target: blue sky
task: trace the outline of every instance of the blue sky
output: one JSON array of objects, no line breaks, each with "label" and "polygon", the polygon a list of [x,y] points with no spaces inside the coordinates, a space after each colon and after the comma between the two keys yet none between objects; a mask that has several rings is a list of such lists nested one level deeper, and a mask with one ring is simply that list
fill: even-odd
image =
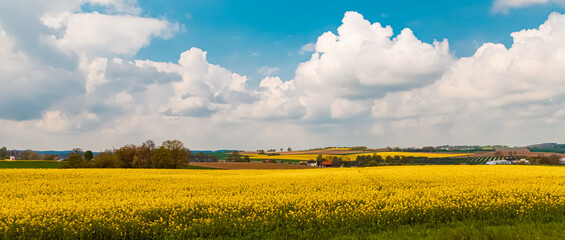
[{"label": "blue sky", "polygon": [[153,17],[163,17],[182,24],[186,28],[171,39],[165,40],[156,39],[148,46],[139,51],[136,58],[166,61],[177,61],[179,53],[190,47],[198,47],[207,51],[210,62],[224,66],[231,70],[248,75],[258,82],[263,76],[257,73],[257,69],[264,66],[276,67],[280,68],[278,75],[287,80],[293,79],[296,65],[310,58],[308,54],[300,54],[301,47],[307,43],[314,42],[320,34],[329,31],[335,31],[341,24],[341,19],[346,11],[355,11],[361,13],[367,20],[391,26],[397,35],[403,27],[412,29],[417,37],[423,41],[430,43],[436,40],[448,39],[455,56],[464,57],[472,55],[481,44],[487,42],[502,43],[509,47],[512,42],[510,33],[524,29],[535,28],[545,21],[550,12],[563,10],[563,7],[553,3],[525,8],[515,9],[508,13],[493,12],[493,0],[467,1],[364,1],[360,0],[344,1],[266,1],[241,0],[225,1],[210,1],[168,1],[164,2],[140,1],[139,4],[146,14]]},{"label": "blue sky", "polygon": [[18,1],[0,0],[0,105],[0,146],[23,149],[60,150],[78,147],[97,151],[152,139],[158,142],[177,138],[193,149],[258,149],[285,148],[304,149],[317,147],[365,145],[371,147],[401,146],[500,144],[518,146],[543,142],[565,142],[565,102],[565,0],[407,1],[284,1],[216,0],[166,1],[129,0],[24,0]]}]

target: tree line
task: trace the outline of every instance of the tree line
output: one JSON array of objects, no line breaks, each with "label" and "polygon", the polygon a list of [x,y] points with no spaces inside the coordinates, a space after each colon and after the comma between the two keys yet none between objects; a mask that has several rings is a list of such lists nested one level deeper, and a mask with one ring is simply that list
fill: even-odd
[{"label": "tree line", "polygon": [[24,151],[16,150],[9,150],[5,147],[1,147],[3,148],[0,148],[0,159],[7,159],[11,156],[12,152],[15,156],[17,160],[58,160],[60,157],[54,154],[40,154],[32,150],[22,150]]},{"label": "tree line", "polygon": [[129,144],[114,150],[106,150],[95,155],[90,151],[83,152],[80,148],[75,148],[62,163],[60,168],[167,168],[171,169],[184,168],[188,166],[190,161],[190,150],[184,146],[182,142],[178,140],[168,140],[163,142],[161,146],[157,146],[152,140],[148,140],[140,145]]},{"label": "tree line", "polygon": [[323,164],[323,162],[331,162],[331,167],[369,167],[385,165],[415,165],[430,164],[434,165],[455,164],[459,164],[463,162],[462,159],[446,158],[440,158],[436,159],[424,157],[402,156],[397,155],[395,156],[388,156],[384,157],[375,153],[369,155],[356,155],[355,160],[351,160],[346,156],[328,156],[318,155],[316,159],[315,159],[317,166],[321,167]]}]

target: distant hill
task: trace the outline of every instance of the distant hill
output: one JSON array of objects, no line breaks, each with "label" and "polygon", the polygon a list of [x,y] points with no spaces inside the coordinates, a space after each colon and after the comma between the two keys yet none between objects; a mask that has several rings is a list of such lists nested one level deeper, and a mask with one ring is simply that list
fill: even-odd
[{"label": "distant hill", "polygon": [[540,144],[532,145],[528,146],[531,152],[541,152],[558,153],[565,154],[565,144],[549,143],[542,143],[544,144]]},{"label": "distant hill", "polygon": [[529,145],[528,148],[553,148],[557,146],[559,144],[555,143],[543,143],[539,144]]}]

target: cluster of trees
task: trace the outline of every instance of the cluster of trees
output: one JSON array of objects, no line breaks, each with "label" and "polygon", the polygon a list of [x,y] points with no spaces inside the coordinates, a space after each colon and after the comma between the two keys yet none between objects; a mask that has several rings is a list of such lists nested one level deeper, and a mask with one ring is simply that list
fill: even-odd
[{"label": "cluster of trees", "polygon": [[227,156],[226,161],[229,162],[250,162],[250,157],[247,155],[242,156],[239,151],[234,151],[229,155]]},{"label": "cluster of trees", "polygon": [[317,156],[316,161],[318,166],[322,166],[323,162],[327,161],[331,162],[332,167],[367,167],[383,165],[398,165],[411,164],[415,158],[411,157],[397,156],[386,156],[385,158],[375,153],[371,155],[358,155],[354,161],[349,161],[349,159],[344,159],[343,157],[333,156],[327,156],[325,157],[321,154]]},{"label": "cluster of trees", "polygon": [[332,163],[332,167],[340,167],[345,165],[350,162],[344,161],[342,157],[332,156],[334,157],[330,156],[323,157],[322,153],[321,155],[320,153],[315,160],[317,164],[319,167],[322,166],[324,161],[330,162]]},{"label": "cluster of trees", "polygon": [[148,140],[138,146],[133,144],[127,145],[115,150],[107,150],[94,156],[91,151],[82,152],[79,148],[75,149],[61,165],[62,168],[87,168],[91,167],[98,168],[182,168],[188,166],[190,159],[190,152],[180,140],[168,140],[163,142],[161,146],[157,147],[153,141]]},{"label": "cluster of trees", "polygon": [[93,155],[92,151],[88,151],[84,152],[79,148],[75,148],[61,164],[60,167],[63,168],[86,168],[93,167],[92,163]]},{"label": "cluster of trees", "polygon": [[431,146],[425,146],[427,147],[418,148],[412,147],[408,148],[392,147],[387,147],[386,150],[388,152],[436,152],[437,150],[437,149]]},{"label": "cluster of trees", "polygon": [[[356,158],[357,167],[358,166],[362,167],[371,166],[377,166],[381,164],[384,160],[382,156],[375,154],[371,155],[358,155]],[[390,158],[390,156],[387,157]]]},{"label": "cluster of trees", "polygon": [[13,151],[17,160],[57,160],[60,158],[56,155],[52,154],[40,154],[32,150],[26,150],[22,151],[14,150],[9,150],[5,147],[1,147],[3,148],[0,148],[0,159],[8,159],[12,153]]},{"label": "cluster of trees", "polygon": [[367,150],[367,147],[365,146],[354,146],[356,147],[352,147],[348,150],[355,151],[363,151]]},{"label": "cluster of trees", "polygon": [[355,162],[356,165],[361,167],[372,166],[376,166],[384,164],[389,165],[395,165],[408,164],[410,163],[410,159],[409,157],[399,156],[397,155],[393,157],[389,155],[383,158],[383,157],[374,153],[371,155],[358,155]]},{"label": "cluster of trees", "polygon": [[536,164],[555,165],[559,165],[561,164],[560,159],[562,158],[558,155],[552,155],[548,156],[538,155],[537,157],[533,157],[527,158],[532,164]]},{"label": "cluster of trees", "polygon": [[203,152],[198,152],[194,154],[190,154],[190,161],[193,162],[216,162],[218,161],[218,157],[216,156],[206,154]]},{"label": "cluster of trees", "polygon": [[25,150],[21,152],[18,152],[17,157],[18,160],[42,160],[42,157],[37,152],[30,150]]},{"label": "cluster of trees", "polygon": [[[256,151],[260,154],[265,154],[265,150],[263,149],[261,149]],[[275,152],[278,150],[276,149],[271,149],[267,150],[267,152]],[[289,146],[286,150],[289,152],[293,151],[292,150],[291,146],[290,148]],[[281,153],[283,151],[285,150],[282,148],[280,148]]]}]

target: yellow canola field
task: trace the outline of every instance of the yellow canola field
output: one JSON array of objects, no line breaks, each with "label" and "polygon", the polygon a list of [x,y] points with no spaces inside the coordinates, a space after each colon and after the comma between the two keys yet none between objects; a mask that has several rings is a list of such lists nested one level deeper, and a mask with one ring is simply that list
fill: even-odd
[{"label": "yellow canola field", "polygon": [[[395,156],[402,156],[406,157],[409,156],[416,157],[439,158],[455,157],[460,156],[465,156],[470,154],[441,153],[422,153],[416,152],[412,153],[408,152],[379,152],[374,154],[381,155],[384,159],[388,156],[394,157]],[[299,154],[279,155],[269,156],[261,154],[249,154],[248,156],[252,159],[265,159],[288,160],[299,160],[304,161],[311,160],[315,160],[318,154]],[[370,156],[374,153],[361,153],[359,154],[337,155],[321,155],[327,157],[331,157],[335,156],[340,157],[347,161],[354,161],[358,155]]]},{"label": "yellow canola field", "polygon": [[563,216],[565,212],[565,168],[532,166],[398,166],[394,167],[288,170],[186,170],[80,169],[68,170],[50,169],[0,170],[0,237],[7,239],[101,239],[124,238],[134,239],[173,238],[183,239],[199,237],[237,237],[278,230],[285,233],[310,229],[367,228],[385,229],[396,225],[441,222],[469,219],[539,219],[548,216]]}]

